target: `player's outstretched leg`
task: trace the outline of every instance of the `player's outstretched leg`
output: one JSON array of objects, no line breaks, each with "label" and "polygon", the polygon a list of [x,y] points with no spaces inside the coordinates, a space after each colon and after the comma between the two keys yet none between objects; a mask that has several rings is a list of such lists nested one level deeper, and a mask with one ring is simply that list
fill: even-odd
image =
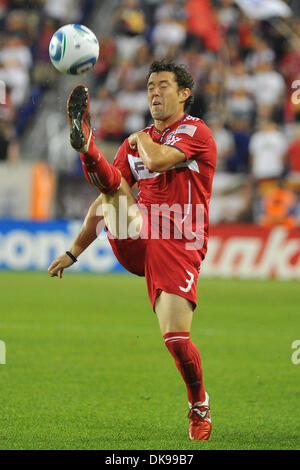
[{"label": "player's outstretched leg", "polygon": [[85,85],[79,84],[73,89],[69,97],[67,104],[67,111],[70,130],[70,141],[73,148],[79,152],[85,176],[88,182],[96,187],[103,194],[102,203],[102,210],[106,225],[111,234],[116,238],[126,238],[132,235],[137,236],[141,229],[143,221],[142,216],[129,186],[117,168],[107,162],[105,158],[96,146],[93,138],[89,108],[89,93],[88,89]]},{"label": "player's outstretched leg", "polygon": [[73,148],[79,152],[85,176],[89,183],[97,187],[99,191],[105,194],[111,194],[115,192],[120,188],[121,182],[121,176],[120,171],[108,162],[96,146],[93,138],[89,108],[90,101],[88,88],[85,85],[81,84],[75,87],[70,94],[67,104],[67,112],[70,129],[70,141]]},{"label": "player's outstretched leg", "polygon": [[186,385],[189,404],[189,411],[188,415],[189,421],[189,440],[205,440],[209,439],[211,431],[211,424],[209,400],[208,394],[205,391],[203,383],[203,375],[200,354],[195,344],[191,341],[189,332],[181,331],[166,333],[164,336],[166,346],[173,357],[176,365]]}]

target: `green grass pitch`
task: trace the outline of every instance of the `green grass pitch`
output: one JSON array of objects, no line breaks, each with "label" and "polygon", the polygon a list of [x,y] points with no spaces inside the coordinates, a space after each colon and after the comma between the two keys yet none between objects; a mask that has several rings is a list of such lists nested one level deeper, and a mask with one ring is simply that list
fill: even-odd
[{"label": "green grass pitch", "polygon": [[292,363],[292,342],[300,338],[300,288],[298,282],[224,280],[199,279],[199,303],[193,320],[192,339],[200,349],[204,370],[205,385],[211,397],[213,428],[210,440],[206,442],[189,442],[188,437],[187,403],[185,387],[160,335],[158,324],[147,297],[144,279],[123,275],[64,274],[63,280],[49,278],[46,273],[22,273],[0,272],[0,339],[6,343],[6,364],[0,364],[1,413],[0,428],[0,449],[71,449],[134,450],[247,449],[300,449],[300,366]]}]

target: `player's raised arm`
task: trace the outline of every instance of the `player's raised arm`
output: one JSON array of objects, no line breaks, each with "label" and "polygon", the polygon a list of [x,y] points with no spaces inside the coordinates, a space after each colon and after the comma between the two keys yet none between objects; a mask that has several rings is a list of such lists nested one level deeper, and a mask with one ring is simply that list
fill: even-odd
[{"label": "player's raised arm", "polygon": [[133,149],[137,148],[145,166],[151,171],[158,172],[163,172],[186,160],[184,152],[173,147],[156,143],[152,139],[146,132],[139,132],[129,135],[128,140],[130,145]]},{"label": "player's raised arm", "polygon": [[81,229],[72,246],[69,251],[63,254],[53,261],[47,270],[51,278],[57,276],[62,277],[64,269],[69,267],[74,264],[78,257],[97,237],[97,227],[103,218],[102,210],[101,206],[102,202],[102,194],[91,205],[86,216]]}]

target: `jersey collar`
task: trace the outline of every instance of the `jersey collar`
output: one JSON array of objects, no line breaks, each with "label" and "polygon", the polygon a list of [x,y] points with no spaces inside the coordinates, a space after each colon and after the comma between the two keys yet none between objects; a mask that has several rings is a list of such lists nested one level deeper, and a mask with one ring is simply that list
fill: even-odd
[{"label": "jersey collar", "polygon": [[178,124],[184,120],[188,114],[186,113],[184,113],[182,117],[171,125],[163,130],[163,131],[158,130],[153,123],[153,131],[161,143],[162,142],[167,133],[178,126]]}]

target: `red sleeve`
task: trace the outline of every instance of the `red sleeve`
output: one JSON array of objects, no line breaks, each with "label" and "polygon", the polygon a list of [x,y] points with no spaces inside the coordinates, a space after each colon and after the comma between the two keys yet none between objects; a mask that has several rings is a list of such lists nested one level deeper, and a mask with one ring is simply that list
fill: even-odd
[{"label": "red sleeve", "polygon": [[120,147],[114,159],[113,166],[114,166],[120,170],[123,177],[127,182],[130,187],[134,185],[136,181],[131,171],[131,169],[128,160],[128,140],[126,139]]},{"label": "red sleeve", "polygon": [[196,123],[179,125],[174,135],[170,142],[171,143],[165,142],[169,145],[181,151],[185,154],[187,160],[191,159],[195,159],[199,162],[205,163],[215,168],[216,164],[216,145],[211,130],[203,123],[196,125]]}]

